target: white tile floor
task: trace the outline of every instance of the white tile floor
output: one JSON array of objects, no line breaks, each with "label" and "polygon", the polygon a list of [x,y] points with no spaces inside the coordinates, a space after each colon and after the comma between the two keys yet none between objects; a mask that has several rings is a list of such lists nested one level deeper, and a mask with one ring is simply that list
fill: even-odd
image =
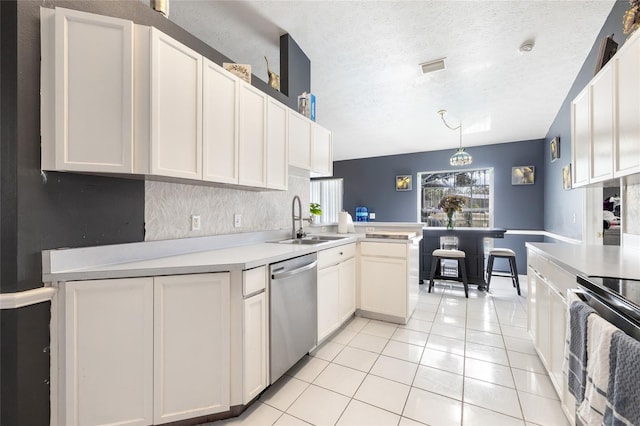
[{"label": "white tile floor", "polygon": [[466,300],[461,286],[442,281],[436,284],[435,292],[427,293],[427,285],[421,286],[419,303],[409,323],[403,326],[356,317],[332,338],[296,365],[238,418],[212,423],[208,425],[390,425],[567,425],[556,394],[526,332],[526,277],[520,276],[522,296],[518,297],[508,278],[493,277],[490,293],[478,292],[473,285]]}]

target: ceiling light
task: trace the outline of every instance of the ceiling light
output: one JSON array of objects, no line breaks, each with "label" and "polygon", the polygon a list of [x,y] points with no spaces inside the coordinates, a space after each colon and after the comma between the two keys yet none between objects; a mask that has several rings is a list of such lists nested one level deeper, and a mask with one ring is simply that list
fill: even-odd
[{"label": "ceiling light", "polygon": [[522,53],[527,53],[532,51],[534,47],[535,43],[533,40],[526,40],[519,48],[519,52]]},{"label": "ceiling light", "polygon": [[447,58],[442,58],[433,61],[427,62],[420,64],[420,67],[423,74],[425,74],[445,69],[445,59]]},{"label": "ceiling light", "polygon": [[460,166],[467,165],[472,163],[472,156],[466,152],[462,146],[462,122],[456,127],[450,126],[446,121],[444,117],[447,111],[445,110],[439,110],[438,113],[446,127],[452,130],[459,130],[459,147],[456,151],[450,158],[450,166]]}]

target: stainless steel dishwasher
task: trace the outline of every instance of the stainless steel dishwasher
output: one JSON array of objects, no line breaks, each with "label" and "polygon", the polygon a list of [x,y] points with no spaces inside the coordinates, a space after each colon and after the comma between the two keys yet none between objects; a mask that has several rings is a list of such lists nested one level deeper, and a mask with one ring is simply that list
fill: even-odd
[{"label": "stainless steel dishwasher", "polygon": [[317,255],[313,253],[270,265],[270,383],[272,384],[314,347],[317,343]]}]

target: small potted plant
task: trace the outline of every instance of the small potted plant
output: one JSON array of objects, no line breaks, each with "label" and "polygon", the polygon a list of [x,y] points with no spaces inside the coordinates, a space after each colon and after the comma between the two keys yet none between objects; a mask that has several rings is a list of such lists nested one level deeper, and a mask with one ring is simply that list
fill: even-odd
[{"label": "small potted plant", "polygon": [[312,223],[316,223],[317,220],[316,217],[322,215],[322,212],[320,204],[311,202],[313,203],[310,203],[310,218]]}]

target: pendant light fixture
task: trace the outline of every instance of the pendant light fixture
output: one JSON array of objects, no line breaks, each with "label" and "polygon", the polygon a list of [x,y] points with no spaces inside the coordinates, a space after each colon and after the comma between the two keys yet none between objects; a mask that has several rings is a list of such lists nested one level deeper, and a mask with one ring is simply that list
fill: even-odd
[{"label": "pendant light fixture", "polygon": [[444,116],[447,112],[445,109],[437,111],[446,127],[452,130],[459,130],[459,147],[456,151],[450,158],[450,166],[460,166],[467,165],[472,163],[472,156],[466,152],[462,146],[462,122],[456,127],[449,125],[446,121]]}]

